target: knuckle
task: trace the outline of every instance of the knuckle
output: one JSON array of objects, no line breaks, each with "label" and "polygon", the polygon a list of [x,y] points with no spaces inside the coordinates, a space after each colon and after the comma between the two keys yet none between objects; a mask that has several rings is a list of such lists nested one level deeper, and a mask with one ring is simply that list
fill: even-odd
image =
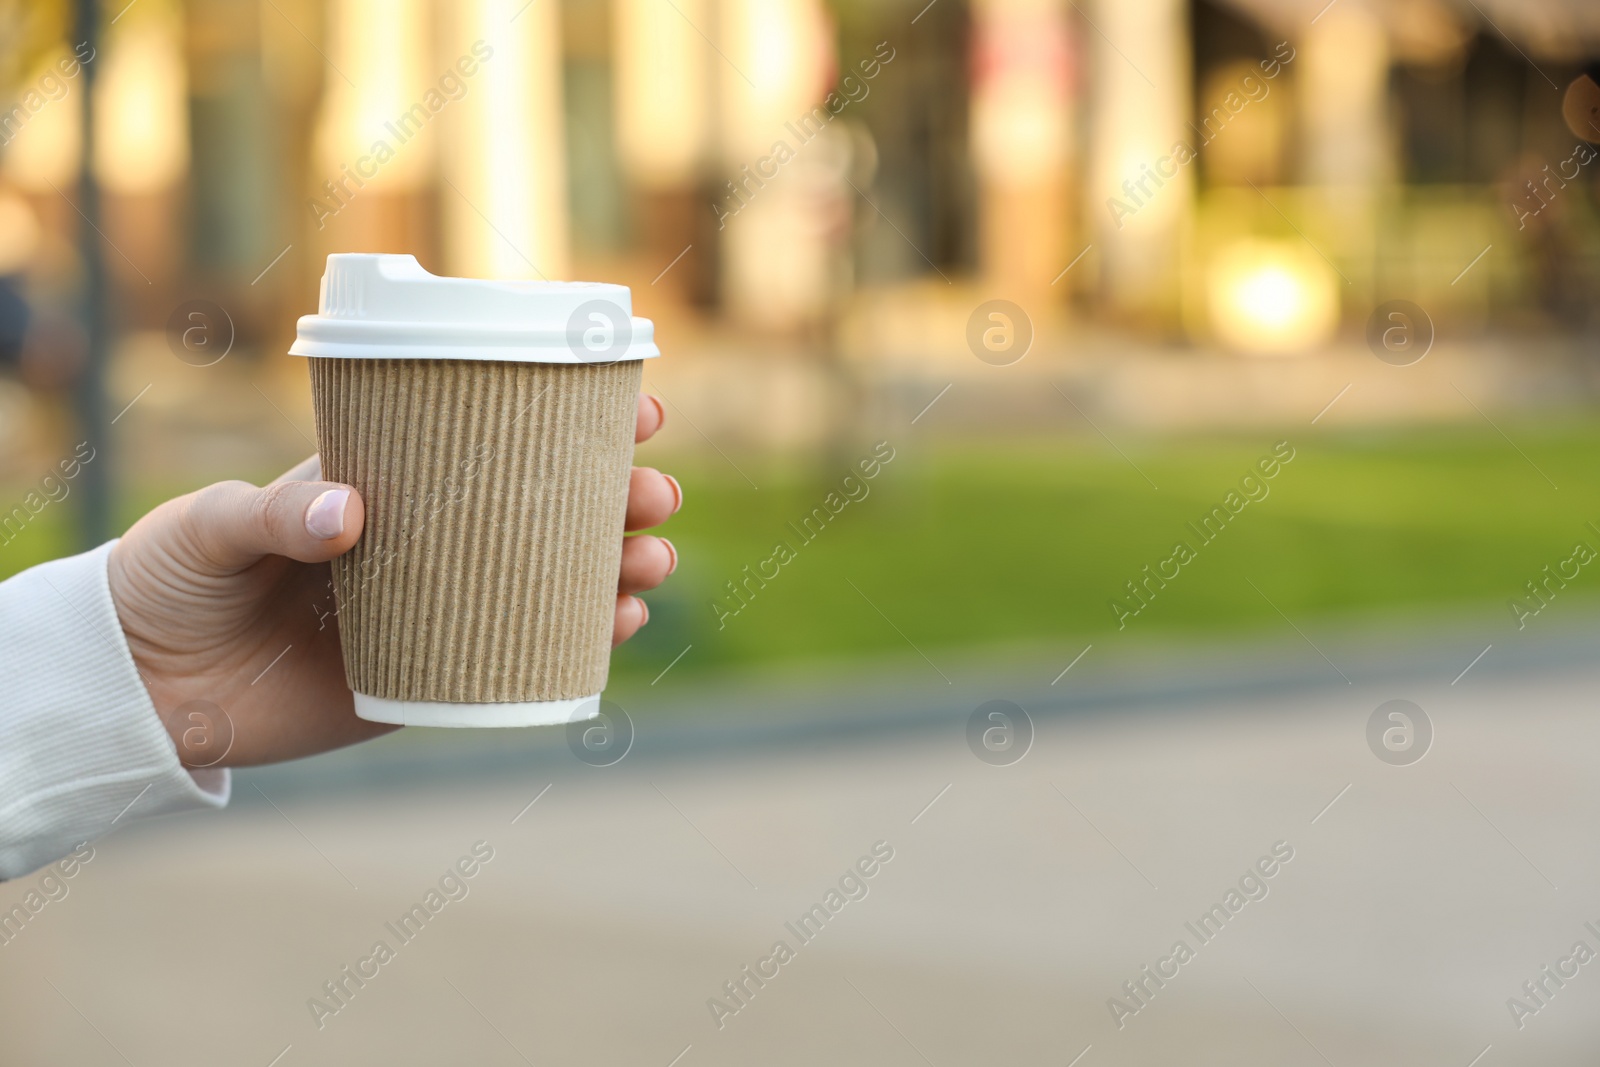
[{"label": "knuckle", "polygon": [[265,532],[272,543],[277,544],[283,543],[292,535],[294,527],[291,514],[297,494],[291,484],[277,483],[255,491],[251,505],[253,522]]},{"label": "knuckle", "polygon": [[249,489],[248,484],[235,480],[214,483],[192,493],[186,499],[181,513],[185,525],[197,533],[218,525],[218,521],[235,505],[241,493]]},{"label": "knuckle", "polygon": [[206,517],[235,502],[242,493],[250,491],[252,487],[240,480],[225,480],[207,486],[191,494],[192,507]]},{"label": "knuckle", "polygon": [[211,484],[174,502],[177,506],[177,528],[182,539],[197,558],[204,560],[215,560],[229,529],[227,518],[230,512],[237,507],[242,495],[253,491],[253,487],[244,481],[230,480]]}]

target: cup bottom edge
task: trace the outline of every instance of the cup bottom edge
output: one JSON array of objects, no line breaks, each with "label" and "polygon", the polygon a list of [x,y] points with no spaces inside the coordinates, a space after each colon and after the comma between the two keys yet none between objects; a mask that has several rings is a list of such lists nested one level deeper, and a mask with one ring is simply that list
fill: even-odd
[{"label": "cup bottom edge", "polygon": [[476,703],[398,700],[353,693],[356,715],[364,720],[394,725],[454,728],[493,728],[564,724],[596,718],[600,710],[600,694],[552,701]]}]

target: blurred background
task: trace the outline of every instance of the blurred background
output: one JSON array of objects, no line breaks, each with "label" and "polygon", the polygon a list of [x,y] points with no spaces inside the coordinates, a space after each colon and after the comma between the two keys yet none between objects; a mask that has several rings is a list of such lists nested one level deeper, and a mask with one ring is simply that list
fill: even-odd
[{"label": "blurred background", "polygon": [[[286,352],[330,251],[410,252],[437,274],[621,281],[662,343],[645,383],[667,403],[667,430],[638,459],[678,475],[688,503],[667,527],[683,565],[649,600],[652,623],[616,655],[611,690],[623,755],[607,763],[558,733],[402,736],[300,766],[242,773],[226,815],[118,830],[71,898],[0,953],[12,1062],[293,1062],[368,1062],[469,1052],[509,1062],[1052,1062],[1474,1062],[1507,1053],[1563,1064],[1592,1052],[1600,979],[1578,980],[1520,1027],[1504,1001],[1600,920],[1600,869],[1571,843],[1600,811],[1591,768],[1596,596],[1577,547],[1600,546],[1600,310],[1599,8],[1574,0],[230,0],[10,1],[0,17],[0,577],[113,537],[155,503],[222,478],[269,479],[314,449],[307,369]],[[503,834],[510,857],[424,960],[318,1030],[303,1003],[475,840]],[[1278,839],[1307,843],[1251,929],[1119,1030],[1107,1002]],[[850,931],[720,1029],[705,1004],[879,838],[902,850]],[[1403,696],[1433,715],[1418,766],[1396,770],[1363,733],[1376,707]],[[1005,751],[997,760],[977,709],[1007,700]],[[1214,539],[1193,528],[1219,504],[1232,516]],[[1175,541],[1198,551],[1172,575]]]},{"label": "blurred background", "polygon": [[[0,574],[114,534],[155,501],[222,477],[269,477],[308,450],[312,431],[304,364],[284,354],[331,250],[407,251],[442,274],[620,280],[670,352],[648,375],[680,418],[650,455],[686,466],[697,502],[679,521],[687,568],[652,608],[661,624],[624,655],[621,670],[647,672],[692,641],[682,671],[907,650],[842,581],[785,582],[720,630],[712,601],[738,606],[727,586],[880,439],[911,454],[878,483],[871,521],[842,521],[811,551],[899,601],[909,637],[938,646],[1061,640],[1103,628],[1111,595],[1195,516],[1278,438],[1316,436],[1319,452],[1238,535],[1289,607],[1322,614],[1506,597],[1543,564],[1543,540],[1575,526],[1538,468],[1580,481],[1595,368],[1596,170],[1561,109],[1598,21],[1582,4],[1490,5],[1107,4],[1103,12],[1056,2],[898,4],[570,2],[526,6],[141,0],[101,11],[95,42],[83,42],[70,4],[12,5],[4,60],[12,100],[0,153],[2,498],[11,514]],[[1272,624],[1271,608],[1214,567],[1139,622],[1143,631]],[[1397,299],[1418,309],[1378,333],[1428,356],[1407,368],[1373,358],[1367,327]],[[83,440],[99,454],[35,516],[26,494]]]},{"label": "blurred background", "polygon": [[[568,2],[531,5],[140,0],[129,6],[9,5],[0,176],[0,487],[8,515],[0,575],[112,535],[156,501],[222,477],[268,478],[311,448],[305,366],[285,353],[331,250],[407,251],[443,274],[620,280],[667,343],[649,376],[677,417],[649,460],[683,466],[697,502],[678,522],[686,569],[652,606],[660,624],[622,655],[619,671],[650,676],[690,642],[681,672],[909,652],[843,581],[784,581],[728,626],[711,605],[752,565],[879,439],[908,454],[875,488],[871,521],[841,521],[808,555],[902,605],[897,622],[915,642],[954,647],[1086,639],[1114,618],[1105,601],[1278,438],[1317,439],[1317,452],[1222,552],[1248,553],[1281,609],[1330,615],[1505,599],[1576,525],[1551,484],[1582,490],[1595,379],[1596,170],[1562,110],[1598,21],[1584,5],[1197,3],[894,3]],[[1231,573],[1198,567],[1141,632],[1274,625],[1276,614]],[[28,495],[82,441],[98,454],[64,490]],[[1368,327],[1410,352],[1374,359]]]}]

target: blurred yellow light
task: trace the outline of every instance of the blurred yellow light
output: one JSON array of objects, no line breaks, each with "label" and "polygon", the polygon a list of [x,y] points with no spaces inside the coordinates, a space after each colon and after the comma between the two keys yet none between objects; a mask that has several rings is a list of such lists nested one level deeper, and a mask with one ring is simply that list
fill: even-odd
[{"label": "blurred yellow light", "polygon": [[[1098,224],[1110,231],[1103,246],[1114,288],[1129,290],[1145,288],[1157,262],[1170,261],[1174,224],[1191,210],[1193,167],[1183,167],[1139,204],[1128,198],[1123,181],[1136,181],[1180,142],[1193,142],[1195,135],[1188,123],[1193,107],[1188,5],[1181,0],[1102,0],[1090,7],[1095,29],[1085,35],[1093,62],[1091,84],[1082,91],[1091,130],[1087,186]],[[1109,198],[1120,198],[1138,210],[1118,221],[1110,211]],[[1101,46],[1101,36],[1128,50],[1126,62]],[[1117,303],[1143,303],[1120,296]]]},{"label": "blurred yellow light", "polygon": [[1295,72],[1296,96],[1302,107],[1304,157],[1301,162],[1309,184],[1368,188],[1391,174],[1394,167],[1389,114],[1389,39],[1382,20],[1364,6],[1345,3],[1332,5],[1303,36],[1303,55]]},{"label": "blurred yellow light", "polygon": [[25,95],[13,103],[28,107],[31,115],[19,131],[12,130],[0,160],[5,176],[27,191],[55,195],[52,186],[60,187],[74,181],[80,164],[82,144],[81,104],[77,94],[82,91],[82,71],[69,82],[55,77],[59,72],[55,64],[71,56],[65,48],[45,57],[29,74],[26,85],[33,89],[42,86],[61,86],[59,98],[51,99],[34,111],[28,101],[37,102],[37,93],[32,97]]},{"label": "blurred yellow light", "polygon": [[652,188],[689,185],[697,178],[710,144],[710,69],[704,41],[694,27],[711,24],[709,0],[680,0],[672,6],[656,0],[618,0],[614,9],[616,134],[620,158],[634,182]]},{"label": "blurred yellow light", "polygon": [[787,137],[784,123],[801,119],[824,101],[828,89],[827,78],[834,61],[831,23],[821,0],[725,0],[718,8],[720,50],[728,60],[717,67],[722,115],[720,142],[725,162],[737,167],[771,152],[775,137]]},{"label": "blurred yellow light", "polygon": [[[412,191],[425,185],[434,168],[437,134],[404,122],[404,117],[444,75],[457,55],[444,48],[432,56],[427,9],[422,0],[337,0],[329,6],[329,60],[337,69],[329,69],[318,125],[315,188],[324,181],[339,182],[344,171],[382,139],[392,147],[392,155],[365,180],[365,185],[383,192]],[[403,123],[403,137],[391,128]]]},{"label": "blurred yellow light", "polygon": [[974,73],[972,81],[969,124],[973,162],[987,183],[1005,186],[1030,186],[1052,179],[1067,162],[1073,144],[1073,114],[1071,95],[1072,44],[1066,8],[1050,0],[982,0],[974,5]]},{"label": "blurred yellow light", "polygon": [[1303,295],[1295,278],[1279,266],[1268,266],[1241,279],[1238,289],[1239,304],[1257,321],[1276,331],[1281,331],[1292,322],[1302,309]]},{"label": "blurred yellow light", "polygon": [[179,40],[180,28],[175,13],[160,5],[133,17],[109,34],[101,61],[105,64],[94,93],[98,113],[94,165],[97,179],[109,190],[124,193],[150,193],[170,186],[185,174],[189,161],[186,70]]},{"label": "blurred yellow light", "polygon": [[1337,324],[1338,308],[1337,278],[1331,268],[1312,252],[1289,244],[1248,240],[1228,247],[1214,258],[1207,280],[1207,301],[1212,327],[1218,340],[1230,349],[1257,354],[1282,354],[1306,351],[1327,341]]},{"label": "blurred yellow light", "polygon": [[570,247],[568,222],[564,115],[562,105],[561,17],[559,4],[521,0],[468,0],[450,5],[453,38],[464,53],[468,42],[482,40],[493,49],[444,123],[440,175],[449,184],[441,193],[447,271],[468,277],[557,279],[567,276]]}]

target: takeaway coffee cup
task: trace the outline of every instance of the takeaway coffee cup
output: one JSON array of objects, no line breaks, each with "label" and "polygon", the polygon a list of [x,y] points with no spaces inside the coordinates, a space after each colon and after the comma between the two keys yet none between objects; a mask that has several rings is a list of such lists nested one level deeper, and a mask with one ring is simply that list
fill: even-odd
[{"label": "takeaway coffee cup", "polygon": [[340,639],[358,716],[374,721],[415,725],[485,727],[562,723],[595,716],[606,681],[642,360],[659,356],[650,321],[632,316],[629,289],[610,284],[459,279],[432,276],[411,255],[333,254],[327,261],[317,314],[301,317],[291,354],[308,357],[324,478],[356,486],[366,503],[366,528],[354,549],[332,563]]}]

